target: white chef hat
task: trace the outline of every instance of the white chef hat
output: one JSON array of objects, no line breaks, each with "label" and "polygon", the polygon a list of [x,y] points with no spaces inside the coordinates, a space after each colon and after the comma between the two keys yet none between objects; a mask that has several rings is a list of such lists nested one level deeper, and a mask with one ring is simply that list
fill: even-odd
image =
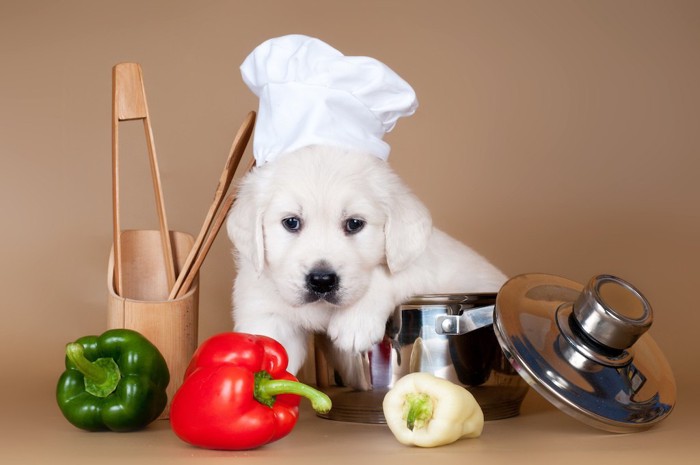
[{"label": "white chef hat", "polygon": [[258,46],[245,60],[241,66],[242,79],[260,99],[254,139],[254,153],[258,166],[273,160],[278,155],[311,145],[329,145],[368,152],[384,160],[388,158],[390,146],[382,140],[385,133],[391,131],[399,117],[413,115],[418,105],[415,93],[410,85],[384,64],[372,58],[347,56],[318,39],[302,35],[289,35],[269,40]]}]

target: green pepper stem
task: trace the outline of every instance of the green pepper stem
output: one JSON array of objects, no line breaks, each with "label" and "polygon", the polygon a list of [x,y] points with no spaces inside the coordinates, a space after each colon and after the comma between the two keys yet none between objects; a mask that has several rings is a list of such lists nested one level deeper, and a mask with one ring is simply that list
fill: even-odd
[{"label": "green pepper stem", "polygon": [[432,399],[429,395],[422,393],[414,393],[406,396],[404,407],[405,415],[408,429],[412,431],[416,428],[421,428],[425,427],[432,417],[433,413],[433,403]]},{"label": "green pepper stem", "polygon": [[87,392],[99,397],[106,397],[115,390],[121,378],[119,367],[113,359],[109,358],[102,358],[92,362],[85,357],[83,346],[79,343],[69,343],[66,347],[66,356],[84,376],[85,387]]},{"label": "green pepper stem", "polygon": [[310,401],[313,409],[319,413],[326,413],[330,411],[332,404],[331,400],[326,394],[303,383],[296,381],[276,379],[272,379],[266,371],[256,373],[256,378],[255,399],[268,406],[273,406],[275,396],[282,394],[291,394],[304,397]]},{"label": "green pepper stem", "polygon": [[97,383],[101,383],[107,380],[108,377],[107,370],[94,364],[84,356],[84,349],[82,345],[78,343],[69,343],[66,347],[66,354],[69,359],[87,379],[88,378]]}]

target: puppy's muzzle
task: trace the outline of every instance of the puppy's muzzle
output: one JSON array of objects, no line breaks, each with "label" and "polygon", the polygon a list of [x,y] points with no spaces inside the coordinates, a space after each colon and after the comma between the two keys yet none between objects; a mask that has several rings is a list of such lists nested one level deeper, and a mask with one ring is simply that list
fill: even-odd
[{"label": "puppy's muzzle", "polygon": [[339,287],[340,279],[338,275],[332,270],[325,268],[318,268],[310,271],[306,276],[306,286],[309,292],[309,300],[314,300],[323,299],[332,303],[336,300],[335,293]]}]

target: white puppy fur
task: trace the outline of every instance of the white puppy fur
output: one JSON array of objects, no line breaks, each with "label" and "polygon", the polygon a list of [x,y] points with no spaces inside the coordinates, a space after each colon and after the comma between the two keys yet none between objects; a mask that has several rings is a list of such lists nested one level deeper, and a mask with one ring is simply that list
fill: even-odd
[{"label": "white puppy fur", "polygon": [[[384,161],[368,154],[317,146],[282,155],[274,161],[255,169],[243,179],[237,199],[227,220],[228,233],[235,247],[238,268],[233,291],[235,331],[272,336],[285,347],[289,356],[289,370],[295,374],[305,361],[308,334],[325,333],[335,350],[348,357],[365,351],[383,338],[386,321],[397,304],[416,294],[463,292],[496,292],[506,279],[500,271],[471,249],[432,226],[430,213]],[[358,386],[350,369],[341,367],[341,377]]]}]

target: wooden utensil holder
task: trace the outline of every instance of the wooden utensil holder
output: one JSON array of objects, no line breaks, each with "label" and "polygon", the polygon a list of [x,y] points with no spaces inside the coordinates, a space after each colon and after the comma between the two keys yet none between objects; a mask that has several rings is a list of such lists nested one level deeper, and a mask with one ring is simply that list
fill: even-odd
[{"label": "wooden utensil holder", "polygon": [[[173,300],[168,300],[169,289],[162,252],[160,230],[123,230],[121,234],[122,258],[122,296],[116,294],[114,280],[114,251],[110,254],[108,270],[108,328],[126,328],[138,331],[151,341],[162,353],[167,363],[170,373],[170,383],[167,388],[168,404],[160,418],[168,418],[170,403],[174,394],[181,385],[186,369],[198,343],[198,307],[199,297],[198,276],[194,281],[189,291],[181,297]],[[174,259],[177,273],[184,263],[188,254],[195,240],[190,234],[170,231]]]}]

